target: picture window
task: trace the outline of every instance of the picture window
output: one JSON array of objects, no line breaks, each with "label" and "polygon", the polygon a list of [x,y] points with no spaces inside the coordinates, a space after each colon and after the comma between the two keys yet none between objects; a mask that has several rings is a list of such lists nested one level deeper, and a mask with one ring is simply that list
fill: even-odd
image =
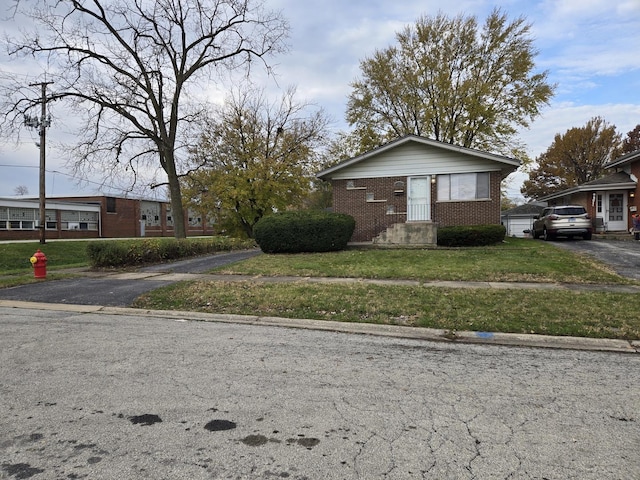
[{"label": "picture window", "polygon": [[438,175],[437,188],[438,201],[467,201],[485,199],[490,199],[490,175],[487,171],[482,173]]}]

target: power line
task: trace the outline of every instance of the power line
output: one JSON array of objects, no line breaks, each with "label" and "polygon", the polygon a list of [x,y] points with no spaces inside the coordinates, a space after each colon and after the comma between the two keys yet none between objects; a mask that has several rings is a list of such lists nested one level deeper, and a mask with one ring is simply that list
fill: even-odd
[{"label": "power line", "polygon": [[[132,190],[120,187],[116,187],[112,185],[107,185],[103,182],[98,182],[89,180],[84,178],[80,178],[70,174],[57,170],[52,170],[46,169],[46,174],[56,174],[61,175],[80,182],[97,186],[103,188],[107,188],[111,191],[118,192],[122,194],[129,194]],[[26,165],[4,164],[0,164],[0,167],[27,168],[36,169],[40,167],[36,165]],[[158,196],[156,195],[154,198]]]}]

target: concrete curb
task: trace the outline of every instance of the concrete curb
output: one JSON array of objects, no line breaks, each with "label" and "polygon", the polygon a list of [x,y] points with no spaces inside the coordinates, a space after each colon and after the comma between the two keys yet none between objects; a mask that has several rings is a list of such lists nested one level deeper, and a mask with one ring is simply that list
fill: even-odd
[{"label": "concrete curb", "polygon": [[121,307],[111,307],[87,305],[53,304],[8,300],[0,300],[0,307],[43,310],[66,311],[76,313],[98,313],[110,315],[120,315],[139,316],[168,319],[176,321],[197,321],[271,326],[280,327],[399,338],[439,342],[493,345],[520,347],[565,349],[621,353],[640,353],[640,341],[539,335],[465,331],[461,332],[427,328],[359,323],[349,323],[319,320],[219,314],[183,311],[146,310]]}]

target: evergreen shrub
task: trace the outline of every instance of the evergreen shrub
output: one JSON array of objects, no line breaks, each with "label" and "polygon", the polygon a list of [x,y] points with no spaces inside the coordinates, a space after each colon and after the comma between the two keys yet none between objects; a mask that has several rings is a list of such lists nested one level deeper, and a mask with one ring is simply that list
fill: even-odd
[{"label": "evergreen shrub", "polygon": [[506,230],[503,225],[476,225],[474,226],[466,226],[444,227],[438,228],[437,235],[437,242],[438,246],[455,247],[482,246],[493,245],[504,241]]},{"label": "evergreen shrub", "polygon": [[90,242],[87,246],[87,252],[91,266],[98,268],[135,266],[143,264],[156,263],[224,251],[252,248],[256,245],[251,241],[222,237],[186,239],[179,240],[171,238],[148,238],[137,240],[109,240]]},{"label": "evergreen shrub", "polygon": [[345,248],[355,229],[355,220],[350,215],[316,211],[297,211],[291,212],[276,213],[263,218],[254,226],[254,235],[256,241],[264,253],[288,253],[337,251]]}]

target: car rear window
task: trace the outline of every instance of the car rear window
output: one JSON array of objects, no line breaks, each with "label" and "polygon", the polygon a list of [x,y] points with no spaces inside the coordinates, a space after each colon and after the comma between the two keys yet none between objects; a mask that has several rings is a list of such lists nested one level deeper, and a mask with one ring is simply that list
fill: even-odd
[{"label": "car rear window", "polygon": [[554,213],[560,215],[581,215],[586,213],[586,210],[582,207],[562,207],[564,208],[559,208],[555,209]]}]

